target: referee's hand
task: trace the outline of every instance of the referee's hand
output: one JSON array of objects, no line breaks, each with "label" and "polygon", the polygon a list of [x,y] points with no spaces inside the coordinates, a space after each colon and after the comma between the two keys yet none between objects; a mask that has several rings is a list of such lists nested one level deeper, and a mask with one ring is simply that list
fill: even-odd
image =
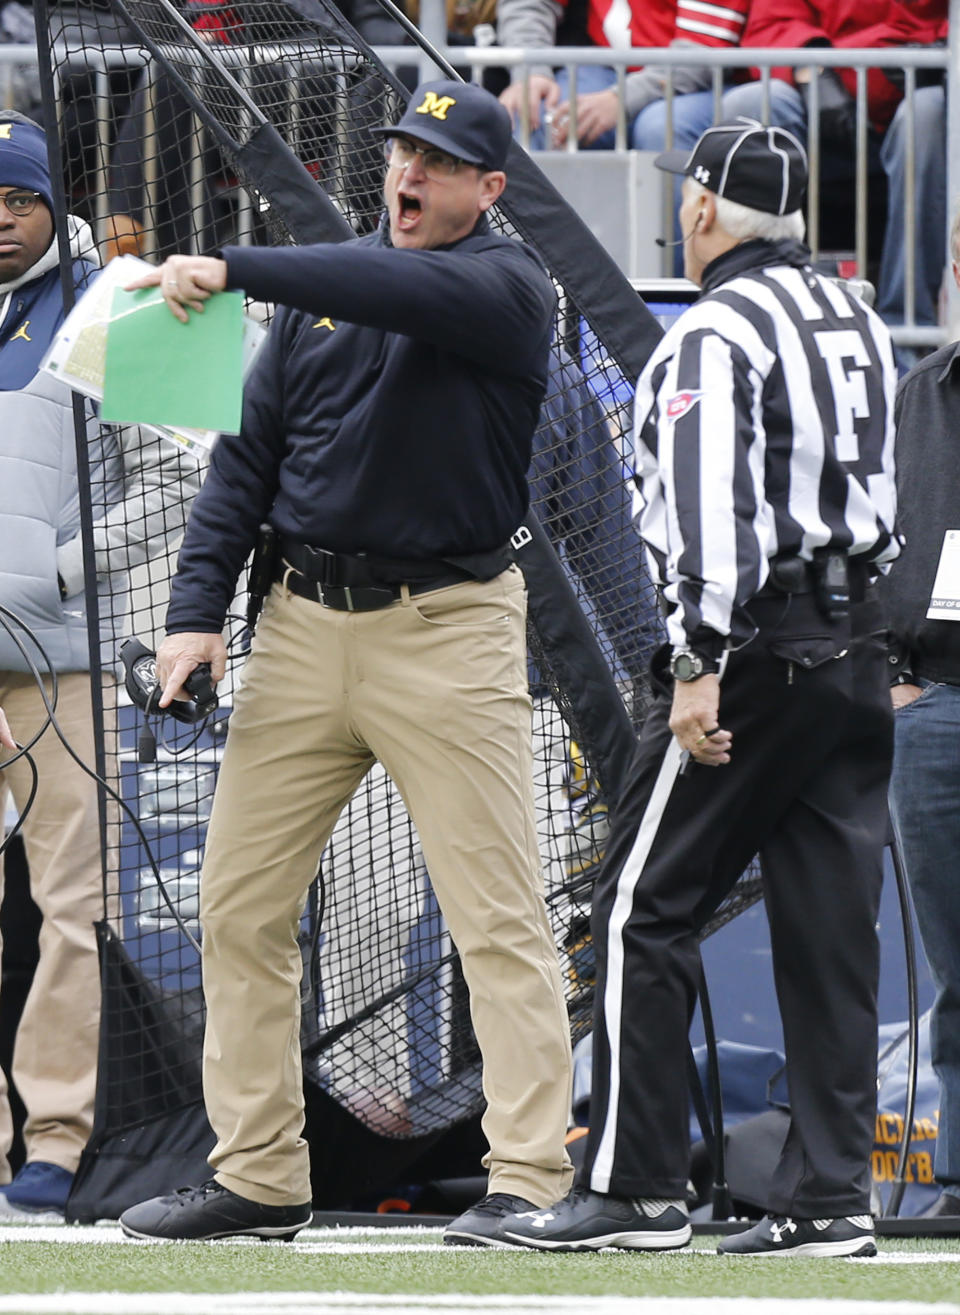
[{"label": "referee's hand", "polygon": [[716,674],[706,674],[693,681],[686,682],[676,681],[669,726],[680,745],[696,761],[704,765],[715,766],[725,765],[731,761],[732,733],[720,727],[719,718],[720,680]]},{"label": "referee's hand", "polygon": [[227,262],[216,258],[196,256],[171,256],[160,266],[124,287],[127,291],[158,286],[167,305],[180,321],[186,323],[189,317],[187,308],[202,312],[204,303],[212,294],[226,289]]}]

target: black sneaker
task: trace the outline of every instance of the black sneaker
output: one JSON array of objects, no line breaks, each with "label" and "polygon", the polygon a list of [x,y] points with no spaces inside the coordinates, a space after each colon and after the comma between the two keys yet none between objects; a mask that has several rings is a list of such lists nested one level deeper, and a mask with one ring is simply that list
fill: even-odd
[{"label": "black sneaker", "polygon": [[510,1245],[499,1236],[498,1231],[501,1220],[516,1213],[536,1209],[533,1203],[519,1196],[503,1193],[493,1193],[486,1196],[450,1223],[444,1230],[443,1243],[449,1245],[466,1245],[502,1247]]},{"label": "black sneaker", "polygon": [[692,1232],[685,1202],[680,1200],[624,1199],[593,1192],[578,1185],[563,1199],[551,1207],[513,1215],[502,1221],[500,1237],[509,1244],[554,1251],[596,1250],[606,1247],[641,1250],[664,1250],[680,1248],[688,1244]]},{"label": "black sneaker", "polygon": [[291,1206],[273,1206],[260,1204],[238,1196],[212,1179],[197,1187],[181,1188],[171,1195],[156,1197],[129,1208],[121,1214],[119,1222],[124,1233],[133,1238],[180,1240],[210,1240],[233,1236],[255,1236],[264,1239],[292,1240],[299,1231],[312,1221],[311,1203]]},{"label": "black sneaker", "polygon": [[748,1231],[725,1238],[718,1246],[718,1254],[757,1256],[876,1256],[876,1250],[873,1220],[868,1214],[848,1217],[807,1220],[781,1216],[767,1216]]}]

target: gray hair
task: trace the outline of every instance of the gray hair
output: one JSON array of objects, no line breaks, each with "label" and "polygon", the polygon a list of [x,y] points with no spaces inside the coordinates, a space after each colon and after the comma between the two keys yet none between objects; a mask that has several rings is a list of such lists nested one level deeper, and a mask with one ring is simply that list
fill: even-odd
[{"label": "gray hair", "polygon": [[[759,238],[774,241],[789,239],[803,241],[805,234],[805,223],[803,212],[799,210],[781,216],[754,209],[713,193],[708,193],[714,196],[718,224],[732,237],[742,241]],[[710,191],[695,179],[687,178],[684,186],[689,188],[692,200]]]}]

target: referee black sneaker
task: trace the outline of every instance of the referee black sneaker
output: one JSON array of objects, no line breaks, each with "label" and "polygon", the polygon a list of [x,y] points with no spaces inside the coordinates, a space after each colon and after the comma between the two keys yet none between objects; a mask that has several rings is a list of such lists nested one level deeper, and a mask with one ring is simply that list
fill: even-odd
[{"label": "referee black sneaker", "polygon": [[472,1245],[504,1248],[511,1245],[499,1236],[499,1226],[504,1217],[523,1211],[536,1209],[533,1203],[520,1196],[504,1193],[493,1193],[486,1196],[450,1223],[444,1230],[443,1241],[445,1245]]},{"label": "referee black sneaker", "polygon": [[600,1194],[579,1185],[553,1206],[510,1216],[501,1222],[500,1235],[508,1244],[552,1251],[596,1250],[607,1247],[637,1250],[665,1250],[681,1248],[689,1242],[692,1231],[685,1202],[681,1200],[627,1199]]},{"label": "referee black sneaker", "polygon": [[718,1244],[718,1254],[752,1256],[843,1256],[868,1257],[877,1255],[873,1221],[870,1215],[816,1219],[811,1220],[769,1215],[748,1230],[726,1238]]},{"label": "referee black sneaker", "polygon": [[239,1196],[212,1179],[199,1186],[182,1188],[169,1195],[153,1198],[129,1208],[121,1214],[119,1222],[124,1233],[132,1238],[176,1240],[211,1240],[235,1236],[248,1236],[289,1241],[312,1220],[312,1205],[276,1206],[264,1205]]}]

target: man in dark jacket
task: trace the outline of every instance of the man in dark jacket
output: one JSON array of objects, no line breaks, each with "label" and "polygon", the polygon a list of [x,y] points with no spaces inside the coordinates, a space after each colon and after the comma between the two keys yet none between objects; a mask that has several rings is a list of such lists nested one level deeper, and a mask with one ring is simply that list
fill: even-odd
[{"label": "man in dark jacket", "polygon": [[485,214],[504,188],[510,117],[491,95],[470,84],[439,82],[419,87],[388,139],[387,214],[378,233],[343,245],[279,250],[227,249],[222,260],[173,256],[152,279],[180,319],[212,292],[234,287],[281,307],[247,390],[240,438],[221,438],[188,528],[157,660],[165,704],[182,693],[183,680],[203,661],[224,675],[223,621],[260,524],[268,520],[280,539],[275,578],[237,696],[208,835],[202,881],[203,966],[207,1013],[203,1079],[207,1111],[219,1140],[211,1155],[213,1181],[135,1206],[121,1217],[127,1234],[153,1237],[292,1236],[311,1219],[300,1066],[298,917],[318,860],[338,815],[376,759],[388,770],[416,823],[438,900],[460,955],[483,1059],[490,1194],[448,1228],[447,1241],[486,1244],[505,1212],[552,1199],[572,1174],[563,1146],[570,1096],[569,1035],[558,960],[545,909],[534,825],[530,707],[526,684],[524,584],[504,549],[529,504],[526,473],[546,380],[554,304],[554,289],[532,250],[492,233]]},{"label": "man in dark jacket", "polygon": [[[89,763],[96,759],[91,681],[103,682],[106,724],[110,725],[111,673],[130,569],[170,547],[182,528],[187,502],[198,482],[197,465],[165,441],[132,428],[99,426],[88,403],[85,498],[91,509],[92,560],[86,560],[81,531],[81,489],[71,390],[39,367],[65,316],[46,142],[39,126],[12,111],[0,115],[0,603],[29,627],[57,679],[57,719],[78,755]],[[31,894],[43,914],[39,961],[16,1033],[11,1075],[27,1111],[24,1129],[26,1159],[11,1183],[7,1158],[14,1131],[5,1077],[0,1081],[0,1217],[61,1216],[93,1121],[100,1011],[98,951],[94,923],[103,916],[103,873],[95,782],[70,760],[58,738],[48,730],[31,750],[39,773],[35,799],[29,761],[0,752],[0,825],[10,797],[23,815]],[[0,700],[24,744],[40,731],[48,715],[19,637],[0,626]],[[87,224],[67,216],[75,283],[81,289],[97,271],[97,253]],[[96,579],[104,659],[92,666],[85,582]]]},{"label": "man in dark jacket", "polygon": [[[956,442],[960,415],[960,343],[952,342],[926,358],[901,381],[896,398],[898,497],[906,543],[902,563],[887,582],[892,641],[889,655],[895,723],[895,753],[890,795],[891,811],[915,905],[923,943],[937,991],[931,1017],[931,1051],[940,1086],[940,1116],[933,1171],[942,1193],[927,1214],[935,1216],[960,1216],[960,888],[955,875],[960,836],[958,732],[960,728],[960,571],[960,461]],[[949,240],[954,278],[960,285],[960,213],[954,219]]]}]

